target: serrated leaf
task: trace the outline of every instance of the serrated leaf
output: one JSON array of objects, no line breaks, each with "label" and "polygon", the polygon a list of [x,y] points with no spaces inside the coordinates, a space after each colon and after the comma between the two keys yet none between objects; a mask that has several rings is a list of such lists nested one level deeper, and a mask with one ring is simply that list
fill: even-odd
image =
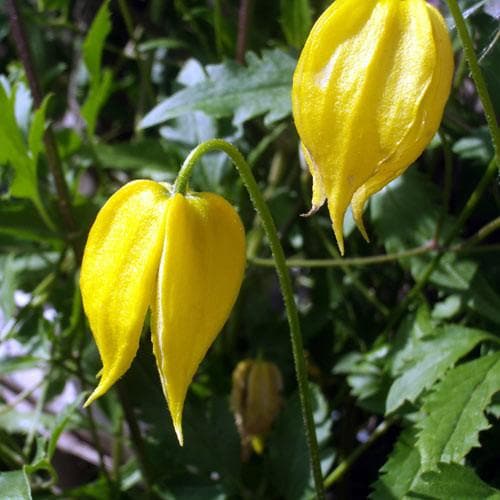
[{"label": "serrated leaf", "polygon": [[438,462],[460,462],[472,448],[479,445],[478,436],[479,432],[490,427],[484,413],[494,393],[500,390],[500,352],[492,355],[485,356],[452,369],[436,388],[426,399],[423,406],[423,410],[426,415],[417,425],[420,430],[417,442],[417,447],[421,454],[423,470],[435,469]]},{"label": "serrated leaf", "polygon": [[16,470],[18,471],[0,472],[0,494],[2,499],[7,500],[31,500],[31,490],[27,475],[23,470]]},{"label": "serrated leaf", "polygon": [[401,434],[397,443],[387,462],[380,471],[380,476],[373,486],[374,490],[370,496],[371,500],[392,500],[405,498],[404,496],[416,482],[418,478],[420,469],[420,458],[419,453],[415,446],[416,437],[414,429],[407,429]]},{"label": "serrated leaf", "polygon": [[424,390],[429,388],[452,366],[462,357],[470,351],[480,342],[487,339],[491,335],[483,331],[471,329],[456,325],[449,325],[440,329],[436,336],[428,340],[424,340],[416,344],[413,350],[407,354],[407,366],[402,376],[396,379],[390,388],[386,403],[386,413],[391,413],[401,406],[405,401],[414,402]]},{"label": "serrated leaf", "polygon": [[104,43],[111,29],[111,25],[109,7],[109,0],[105,0],[99,9],[91,25],[83,44],[83,59],[86,67],[90,75],[90,79],[100,80],[102,55]]},{"label": "serrated leaf", "polygon": [[296,61],[285,52],[277,49],[270,51],[264,51],[261,58],[250,52],[246,54],[247,66],[241,66],[231,60],[219,65],[205,67],[209,78],[197,84],[179,91],[156,106],[140,121],[139,128],[146,128],[162,123],[167,120],[195,111],[202,111],[217,118],[234,115],[233,124],[237,126],[254,117],[265,114],[264,123],[270,124],[289,115],[291,111],[290,89]]},{"label": "serrated leaf", "polygon": [[481,480],[472,469],[455,463],[448,464],[444,463],[439,463],[437,471],[428,472],[423,474],[416,485],[408,496],[410,498],[420,498],[428,500],[440,500],[444,499],[463,500],[500,500],[500,491],[490,486]]},{"label": "serrated leaf", "polygon": [[312,23],[311,9],[309,0],[281,0],[281,19],[282,27],[287,43],[292,46],[299,49],[303,46],[310,30]]}]

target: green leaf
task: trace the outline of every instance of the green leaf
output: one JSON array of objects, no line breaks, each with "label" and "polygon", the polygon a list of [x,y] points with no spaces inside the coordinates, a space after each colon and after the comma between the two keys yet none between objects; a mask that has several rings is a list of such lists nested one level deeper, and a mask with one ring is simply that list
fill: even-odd
[{"label": "green leaf", "polygon": [[53,233],[49,232],[44,224],[44,222],[37,211],[35,211],[32,205],[23,200],[11,200],[9,204],[5,203],[0,205],[0,235],[4,235],[8,236],[9,249],[11,245],[15,245],[15,238],[26,241],[55,244],[62,241]]},{"label": "green leaf", "polygon": [[31,490],[27,475],[23,470],[16,470],[18,471],[0,472],[0,490],[1,498],[5,500],[31,500]]},{"label": "green leaf", "polygon": [[299,49],[303,46],[310,30],[312,23],[311,9],[309,0],[281,0],[281,19],[282,27],[287,43],[292,46]]},{"label": "green leaf", "polygon": [[109,144],[98,144],[94,145],[92,151],[88,151],[89,159],[91,154],[95,154],[101,167],[105,168],[123,170],[135,170],[150,169],[165,172],[177,172],[182,161],[182,157],[174,146],[167,144],[165,145],[157,139],[146,139],[136,142]]},{"label": "green leaf", "polygon": [[[307,443],[304,431],[299,395],[295,393],[286,403],[284,409],[280,415],[269,438],[267,445],[270,463],[270,480],[274,485],[282,498],[289,500],[310,498],[313,490],[313,480],[309,464]],[[321,469],[325,476],[332,465],[334,457],[332,450],[321,446],[329,439],[331,422],[326,400],[317,386],[309,384],[317,435],[320,448]]]},{"label": "green leaf", "polygon": [[83,43],[83,59],[86,67],[90,75],[90,80],[100,80],[102,55],[105,41],[111,30],[111,26],[109,6],[109,0],[105,0],[99,9],[91,25],[87,35]]},{"label": "green leaf", "polygon": [[89,135],[94,135],[98,116],[100,111],[106,102],[110,94],[113,76],[110,70],[106,69],[102,74],[102,78],[98,80],[92,80],[88,95],[84,103],[81,108],[81,115],[86,122]]},{"label": "green leaf", "polygon": [[426,399],[423,406],[423,410],[426,415],[417,425],[420,430],[417,443],[422,459],[422,465],[424,470],[434,469],[439,462],[460,462],[472,448],[479,445],[478,436],[479,432],[489,427],[489,423],[484,414],[485,410],[494,394],[500,390],[500,353],[495,353],[461,365],[451,370]]},{"label": "green leaf", "polygon": [[2,118],[0,121],[0,150],[3,150],[3,158],[10,163],[15,172],[13,181],[10,187],[10,194],[14,196],[35,200],[39,200],[36,172],[36,165],[28,155],[26,146],[20,129],[16,121],[14,109],[14,101],[15,95],[14,91],[9,98],[3,86],[0,83],[0,107]]},{"label": "green leaf", "polygon": [[[18,285],[18,277],[12,265],[14,261],[14,256],[10,254],[5,256],[0,256],[0,314],[3,314],[7,318],[11,317],[15,310],[14,293]],[[0,358],[0,374],[2,362]]]},{"label": "green leaf", "polygon": [[58,414],[51,432],[47,447],[47,457],[50,462],[56,450],[57,443],[60,436],[69,424],[71,418],[76,411],[80,409],[84,398],[87,396],[84,392],[77,397],[75,401],[65,407],[62,413]]},{"label": "green leaf", "polygon": [[271,51],[264,51],[261,58],[251,52],[247,53],[247,66],[243,67],[231,60],[219,65],[205,67],[209,78],[197,84],[179,91],[156,106],[140,121],[139,128],[146,128],[193,111],[202,111],[214,117],[222,117],[234,115],[233,124],[237,126],[254,117],[265,114],[264,123],[269,124],[288,116],[291,112],[290,88],[296,61],[285,52],[276,49]]},{"label": "green leaf", "polygon": [[269,439],[270,479],[281,497],[287,500],[301,499],[308,490],[310,479],[310,472],[307,443],[304,431],[299,398],[297,394],[289,400],[280,416]]},{"label": "green leaf", "polygon": [[480,479],[472,469],[455,463],[448,464],[444,463],[440,463],[437,471],[428,472],[423,474],[417,484],[408,496],[411,498],[421,498],[429,500],[433,499],[438,500],[446,499],[461,500],[500,500],[500,491],[491,487]]},{"label": "green leaf", "polygon": [[50,424],[56,418],[51,415],[47,414],[38,415],[34,412],[30,413],[17,411],[6,405],[0,405],[0,428],[10,433],[17,433],[26,434],[30,432],[35,428],[37,430]]},{"label": "green leaf", "polygon": [[24,355],[22,356],[8,357],[4,358],[0,358],[0,374],[3,375],[32,368],[40,367],[45,361],[38,357],[30,355]]},{"label": "green leaf", "polygon": [[375,500],[389,500],[402,499],[409,490],[418,480],[420,468],[420,458],[419,453],[415,446],[416,437],[414,429],[406,429],[400,436],[391,455],[386,463],[380,471],[380,476],[373,486],[374,490],[369,498]]},{"label": "green leaf", "polygon": [[46,109],[51,97],[50,95],[46,96],[41,105],[35,112],[33,116],[29,132],[28,141],[29,150],[31,154],[31,158],[36,166],[38,158],[41,151],[43,151],[44,146],[43,141],[45,130],[45,123]]},{"label": "green leaf", "polygon": [[401,406],[405,401],[414,402],[421,392],[429,388],[452,366],[462,357],[470,351],[480,342],[489,338],[490,334],[479,330],[471,329],[456,325],[451,325],[441,328],[434,338],[424,340],[416,344],[413,350],[409,352],[406,361],[406,366],[402,375],[394,381],[389,391],[386,404],[386,413],[391,413]]}]

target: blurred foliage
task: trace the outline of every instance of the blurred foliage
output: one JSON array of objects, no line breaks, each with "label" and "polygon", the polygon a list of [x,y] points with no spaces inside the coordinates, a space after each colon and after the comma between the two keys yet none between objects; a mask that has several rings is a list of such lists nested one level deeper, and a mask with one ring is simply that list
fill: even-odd
[{"label": "blurred foliage", "polygon": [[[451,17],[447,16],[457,56],[453,90],[439,134],[412,168],[373,198],[364,216],[372,242],[366,244],[349,219],[346,223],[347,258],[339,261],[326,209],[309,218],[311,181],[300,157],[290,112],[290,84],[297,55],[314,20],[329,3],[325,0],[246,1],[160,0],[32,0],[19,2],[44,100],[37,110],[10,28],[5,1],[0,3],[0,472],[0,498],[151,498],[174,499],[267,498],[300,499],[312,496],[312,482],[285,315],[266,240],[239,178],[222,153],[205,156],[193,177],[194,188],[221,193],[238,208],[247,230],[249,260],[243,287],[231,317],[199,369],[185,405],[185,447],[176,442],[148,344],[141,348],[131,369],[115,389],[84,412],[80,402],[94,385],[100,362],[82,310],[78,284],[78,260],[90,224],[106,199],[126,181],[140,177],[172,182],[184,157],[201,141],[220,136],[237,145],[249,161],[275,218],[291,268],[304,337],[323,472],[332,498],[414,498],[459,499],[500,498],[498,471],[500,363],[498,351],[500,315],[499,183],[493,180],[449,247],[441,247],[495,154],[483,114]],[[232,370],[248,357],[268,360],[278,365],[284,380],[283,408],[266,438],[264,452],[241,461],[240,441],[229,403]],[[500,105],[499,1],[461,1],[496,110]],[[66,224],[42,135],[49,125],[53,131],[69,192],[74,229]],[[427,277],[422,274],[439,253],[443,256]]]}]

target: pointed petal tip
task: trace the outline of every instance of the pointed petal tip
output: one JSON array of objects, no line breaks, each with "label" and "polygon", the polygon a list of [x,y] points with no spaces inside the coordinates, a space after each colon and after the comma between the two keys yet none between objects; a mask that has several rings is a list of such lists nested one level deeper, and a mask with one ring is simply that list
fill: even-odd
[{"label": "pointed petal tip", "polygon": [[332,226],[339,250],[341,256],[344,256],[344,244],[343,231],[342,222],[340,225],[333,222]]},{"label": "pointed petal tip", "polygon": [[363,218],[359,219],[356,218],[355,221],[356,225],[361,233],[365,241],[368,243],[370,242],[370,239],[367,232],[362,219]]},{"label": "pointed petal tip", "polygon": [[184,441],[183,437],[182,422],[179,420],[175,421],[174,422],[174,429],[180,446],[183,447]]},{"label": "pointed petal tip", "polygon": [[110,380],[105,378],[107,377],[102,377],[104,369],[103,367],[97,375],[97,377],[101,377],[98,385],[97,386],[87,399],[83,405],[83,408],[87,408],[91,404],[100,397],[104,395],[109,389],[114,382],[113,380],[110,384]]},{"label": "pointed petal tip", "polygon": [[309,217],[313,215],[321,208],[322,204],[318,205],[313,204],[308,212],[299,215],[302,217],[306,217],[305,218]]},{"label": "pointed petal tip", "polygon": [[363,187],[357,191],[353,197],[351,205],[352,207],[352,212],[355,223],[358,229],[361,233],[365,241],[369,243],[370,240],[363,221],[363,211],[367,198]]}]

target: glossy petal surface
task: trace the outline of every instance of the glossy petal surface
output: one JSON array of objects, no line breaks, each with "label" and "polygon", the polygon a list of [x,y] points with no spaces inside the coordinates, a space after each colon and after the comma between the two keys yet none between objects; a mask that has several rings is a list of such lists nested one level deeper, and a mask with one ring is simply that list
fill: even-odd
[{"label": "glossy petal surface", "polygon": [[188,387],[201,361],[230,314],[240,288],[245,264],[245,243],[244,230],[239,217],[231,205],[219,196],[207,193],[186,195],[176,194],[171,198],[166,215],[165,240],[161,258],[156,295],[152,304],[152,340],[161,380],[179,442],[183,443],[182,428],[182,411]]},{"label": "glossy petal surface", "polygon": [[294,76],[292,96],[294,118],[313,179],[313,209],[327,200],[334,230],[339,247],[343,254],[343,220],[346,209],[352,201],[356,223],[366,237],[360,214],[367,198],[405,170],[421,153],[437,130],[450,89],[453,66],[451,44],[441,15],[423,0],[337,0],[323,14],[312,29],[299,60]]},{"label": "glossy petal surface", "polygon": [[153,297],[164,236],[164,222],[169,193],[162,185],[151,181],[133,181],[117,191],[101,209],[89,234],[82,263],[80,283],[84,307],[103,365],[98,386],[86,402],[86,406],[106,392],[128,369],[137,351],[145,315]]}]

